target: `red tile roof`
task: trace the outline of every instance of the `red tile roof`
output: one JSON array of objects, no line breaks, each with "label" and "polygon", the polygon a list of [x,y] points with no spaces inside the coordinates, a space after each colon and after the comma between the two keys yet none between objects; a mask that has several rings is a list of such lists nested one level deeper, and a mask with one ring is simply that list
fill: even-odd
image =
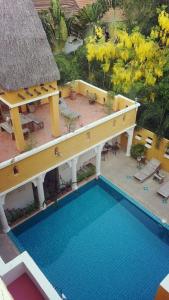
[{"label": "red tile roof", "polygon": [[78,6],[80,9],[87,5],[91,4],[97,1],[95,0],[76,0],[76,2]]},{"label": "red tile roof", "polygon": [[[66,16],[67,15],[73,15],[71,14],[75,13],[80,9],[89,4],[96,2],[96,0],[60,0],[61,5]],[[35,6],[37,10],[42,10],[50,8],[51,0],[33,0]]]},{"label": "red tile roof", "polygon": [[42,10],[47,9],[50,7],[51,1],[52,0],[33,0],[34,4],[36,8],[36,9],[40,10],[44,9]]}]

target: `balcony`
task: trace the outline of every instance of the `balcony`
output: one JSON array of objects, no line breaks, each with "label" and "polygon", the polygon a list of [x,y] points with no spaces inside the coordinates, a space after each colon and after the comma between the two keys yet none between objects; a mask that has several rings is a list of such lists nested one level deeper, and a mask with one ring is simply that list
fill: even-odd
[{"label": "balcony", "polygon": [[[135,125],[136,114],[139,104],[118,94],[112,104],[112,113],[107,115],[107,108],[105,104],[107,100],[107,92],[82,81],[78,81],[77,90],[77,98],[74,100],[69,99],[70,89],[69,85],[63,89],[62,94],[68,107],[74,112],[80,115],[75,122],[73,130],[69,132],[68,127],[65,122],[65,119],[61,114],[59,118],[60,135],[55,139],[51,133],[51,115],[48,100],[43,100],[36,108],[34,115],[38,119],[43,121],[44,125],[43,128],[38,128],[31,132],[30,136],[27,141],[29,149],[20,155],[16,148],[15,142],[7,132],[0,132],[0,143],[1,147],[0,156],[0,192],[8,190],[12,187],[18,185],[22,182],[26,182],[30,178],[32,178],[44,171],[62,164],[76,155],[84,152],[105,141],[126,131]],[[88,96],[90,92],[96,94],[96,102],[90,105]],[[8,181],[3,180],[8,176]]]},{"label": "balcony", "polygon": [[[74,126],[74,130],[85,126],[106,116],[105,107],[98,103],[93,104],[95,105],[90,105],[87,97],[80,94],[77,94],[76,100],[72,100],[68,97],[65,98],[65,101],[69,108],[74,112],[78,112],[80,116],[72,125]],[[38,126],[35,125],[35,130],[31,132],[30,136],[26,141],[28,145],[29,150],[35,147],[37,147],[55,139],[53,136],[52,138],[51,129],[50,110],[48,102],[47,103],[36,106],[36,111],[32,113],[38,120],[42,120],[44,124],[43,128],[38,129]],[[0,163],[7,160],[19,155],[19,151],[16,149],[15,140],[12,139],[10,134],[5,131],[0,131]],[[60,114],[60,136],[67,134],[69,130],[68,127],[69,124],[66,124],[66,119]],[[26,116],[28,114],[23,114]]]}]

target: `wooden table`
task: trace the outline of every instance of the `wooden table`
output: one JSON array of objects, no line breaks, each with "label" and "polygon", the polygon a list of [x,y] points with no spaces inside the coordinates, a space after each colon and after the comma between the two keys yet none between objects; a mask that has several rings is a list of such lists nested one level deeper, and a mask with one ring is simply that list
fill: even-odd
[{"label": "wooden table", "polygon": [[[2,122],[4,123],[0,123],[0,129],[3,131],[5,131],[11,135],[12,139],[15,139],[12,125],[8,122]],[[32,125],[32,121],[29,118],[24,115],[21,114],[21,122],[22,126],[26,125],[31,123]],[[30,133],[30,129],[28,128],[23,128],[23,134],[26,135]]]}]

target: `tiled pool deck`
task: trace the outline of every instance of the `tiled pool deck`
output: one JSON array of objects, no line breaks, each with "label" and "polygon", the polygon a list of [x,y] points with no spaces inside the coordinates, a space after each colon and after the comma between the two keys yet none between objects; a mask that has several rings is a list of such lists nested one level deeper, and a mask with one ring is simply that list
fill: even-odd
[{"label": "tiled pool deck", "polygon": [[[164,202],[162,197],[156,193],[158,189],[159,189],[161,185],[151,177],[146,180],[142,183],[141,183],[132,177],[138,171],[137,166],[137,162],[133,159],[124,155],[126,154],[122,151],[117,152],[116,156],[109,152],[103,161],[102,159],[102,166],[101,171],[102,175],[106,177],[116,185],[126,192],[139,202],[146,208],[152,212],[156,215],[161,219],[165,219],[169,224],[169,200],[166,202]],[[169,173],[162,171],[165,175],[164,182],[169,181]]]},{"label": "tiled pool deck", "polygon": [[0,233],[0,256],[6,264],[8,262],[14,258],[19,254],[19,252],[12,241],[10,239],[8,236],[8,235]]}]

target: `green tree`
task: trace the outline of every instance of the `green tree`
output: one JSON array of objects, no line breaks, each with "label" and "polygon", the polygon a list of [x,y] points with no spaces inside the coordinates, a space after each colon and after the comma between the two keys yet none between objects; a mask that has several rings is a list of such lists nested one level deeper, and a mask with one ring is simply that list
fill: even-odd
[{"label": "green tree", "polygon": [[88,32],[92,32],[94,28],[94,26],[99,24],[102,17],[103,17],[104,13],[108,11],[111,7],[114,7],[118,5],[119,1],[120,0],[97,0],[97,1],[91,4],[87,5],[80,10],[79,10],[78,14],[72,17],[70,23],[70,27],[72,32],[75,34],[84,38]]},{"label": "green tree", "polygon": [[157,22],[157,10],[158,6],[159,8],[163,6],[164,5],[168,6],[168,0],[141,0],[143,1],[137,0],[120,0],[120,5],[124,12],[127,19],[127,23],[129,30],[132,30],[134,26],[139,26],[140,31],[145,34],[149,34],[151,30],[152,26],[154,26]]},{"label": "green tree", "polygon": [[62,49],[65,41],[67,40],[68,33],[64,15],[61,9],[60,3],[59,0],[52,0],[51,4],[51,8],[47,11],[44,11],[40,13],[40,17],[49,42],[53,51],[58,51]]}]

